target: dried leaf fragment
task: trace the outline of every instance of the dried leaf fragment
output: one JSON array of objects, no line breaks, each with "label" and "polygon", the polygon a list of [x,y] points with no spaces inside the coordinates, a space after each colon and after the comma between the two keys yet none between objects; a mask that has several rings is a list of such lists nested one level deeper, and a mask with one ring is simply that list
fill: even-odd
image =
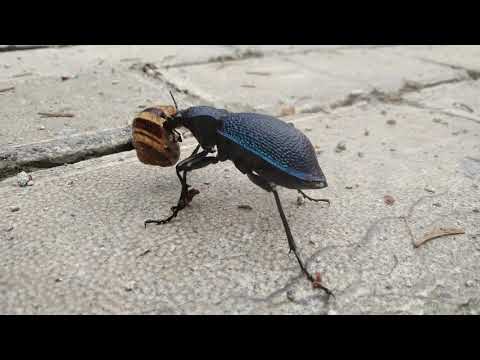
[{"label": "dried leaf fragment", "polygon": [[415,241],[414,244],[415,247],[418,247],[430,240],[441,237],[445,236],[454,235],[465,234],[465,230],[458,228],[445,228],[439,227],[441,228],[437,228],[426,234],[420,239]]}]

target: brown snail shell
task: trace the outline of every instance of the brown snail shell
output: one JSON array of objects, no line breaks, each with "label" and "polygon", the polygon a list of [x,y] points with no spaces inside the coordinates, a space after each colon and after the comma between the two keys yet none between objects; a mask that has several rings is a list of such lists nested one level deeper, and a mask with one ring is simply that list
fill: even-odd
[{"label": "brown snail shell", "polygon": [[138,159],[145,164],[166,167],[173,166],[178,162],[180,155],[180,148],[178,142],[175,141],[175,133],[165,130],[163,125],[167,118],[176,115],[176,108],[172,106],[156,106],[145,109],[137,115],[133,121],[132,129],[133,143]]}]

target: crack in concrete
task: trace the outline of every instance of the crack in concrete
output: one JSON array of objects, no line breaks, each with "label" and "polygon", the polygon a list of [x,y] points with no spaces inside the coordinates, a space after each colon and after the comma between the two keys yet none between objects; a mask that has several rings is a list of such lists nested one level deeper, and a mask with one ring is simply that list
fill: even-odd
[{"label": "crack in concrete", "polygon": [[[270,57],[277,56],[283,57],[292,55],[327,52],[331,53],[339,50],[352,49],[356,47],[347,45],[336,48],[319,48],[291,50],[279,50],[263,51],[255,48],[239,49],[234,46],[224,46],[231,50],[235,50],[233,54],[223,55],[212,57],[206,60],[193,61],[187,62],[182,62],[170,65],[160,66],[165,69],[186,67],[218,63],[223,64],[223,63],[236,62],[256,58]],[[363,49],[371,49],[394,46],[396,45],[372,45]]]},{"label": "crack in concrete", "polygon": [[49,48],[59,48],[73,46],[71,45],[8,45],[6,46],[1,46],[0,48],[0,52],[23,51],[26,50],[42,49]]},{"label": "crack in concrete", "polygon": [[155,64],[146,62],[147,63],[141,62],[143,63],[136,63],[131,65],[129,69],[145,74],[145,76],[156,79],[160,81],[172,89],[176,92],[184,94],[196,100],[204,103],[209,106],[213,105],[199,95],[194,93],[190,90],[181,88],[176,84],[168,79],[160,72]]},{"label": "crack in concrete", "polygon": [[477,80],[480,79],[480,71],[462,66],[447,63],[426,58],[422,57],[419,57],[415,56],[415,58],[424,62],[442,66],[447,67],[451,69],[457,70],[461,70],[465,71],[468,76],[473,80]]},{"label": "crack in concrete", "polygon": [[89,133],[84,133],[66,137],[29,144],[25,144],[12,146],[7,146],[0,148],[0,181],[21,171],[32,171],[60,166],[116,153],[133,150],[130,125],[124,128],[110,129]]}]

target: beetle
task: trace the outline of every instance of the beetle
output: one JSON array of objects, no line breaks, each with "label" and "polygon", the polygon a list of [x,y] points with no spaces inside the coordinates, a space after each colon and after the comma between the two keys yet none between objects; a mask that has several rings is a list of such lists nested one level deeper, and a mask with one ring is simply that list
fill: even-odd
[{"label": "beetle", "polygon": [[[190,156],[176,165],[176,172],[181,184],[181,192],[177,205],[171,208],[172,214],[164,220],[145,220],[145,227],[151,223],[159,225],[168,223],[177,216],[180,211],[186,207],[199,192],[187,184],[187,176],[190,171],[228,160],[232,161],[237,169],[248,177],[256,185],[264,190],[273,194],[286,234],[290,250],[295,256],[302,271],[314,287],[323,289],[328,295],[333,295],[331,291],[322,285],[307,270],[296,246],[277,191],[278,186],[298,191],[306,200],[330,203],[329,199],[313,199],[301,190],[308,189],[322,189],[328,186],[326,178],[319,165],[314,147],[306,136],[294,126],[274,117],[256,113],[235,113],[207,106],[195,106],[177,112],[174,116],[165,115],[167,119],[162,126],[169,132],[181,127],[188,129],[199,143]],[[178,110],[176,102],[171,93],[175,106]]]}]

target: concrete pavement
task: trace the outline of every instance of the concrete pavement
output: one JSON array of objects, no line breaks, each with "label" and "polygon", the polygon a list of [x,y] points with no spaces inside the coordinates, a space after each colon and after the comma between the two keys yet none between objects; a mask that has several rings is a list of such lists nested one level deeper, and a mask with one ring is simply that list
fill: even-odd
[{"label": "concrete pavement", "polygon": [[[0,90],[15,87],[0,94],[0,154],[18,154],[0,161],[20,164],[0,182],[0,312],[7,314],[45,313],[90,314],[376,314],[432,314],[445,313],[476,314],[480,312],[480,109],[477,70],[479,47],[422,46],[374,47],[275,47],[255,46],[167,47],[77,46],[0,53]],[[178,198],[179,184],[173,168],[152,168],[138,162],[134,152],[119,148],[123,129],[141,107],[157,103],[170,103],[168,89],[174,90],[180,106],[209,104],[234,110],[249,110],[282,115],[311,138],[330,187],[310,195],[330,198],[332,207],[308,202],[298,205],[296,193],[285,189],[280,192],[294,236],[311,272],[320,272],[325,283],[337,296],[329,300],[302,277],[294,257],[288,255],[288,246],[273,197],[253,185],[228,162],[194,172],[188,181],[202,192],[170,225],[142,227],[144,219],[166,216]],[[42,171],[29,166],[34,186],[19,187],[15,177],[24,159],[46,153]],[[436,238],[416,248],[413,243],[433,230],[458,228],[465,233]],[[73,118],[40,118],[38,112],[72,112]],[[61,157],[68,153],[88,151],[97,158],[86,160]],[[117,146],[116,154],[94,153],[97,141],[100,147]],[[194,147],[194,139],[188,137],[182,145],[182,158]],[[36,155],[17,151],[36,147]],[[108,141],[97,140],[105,133],[110,137]],[[74,163],[62,166],[58,158]]]}]

